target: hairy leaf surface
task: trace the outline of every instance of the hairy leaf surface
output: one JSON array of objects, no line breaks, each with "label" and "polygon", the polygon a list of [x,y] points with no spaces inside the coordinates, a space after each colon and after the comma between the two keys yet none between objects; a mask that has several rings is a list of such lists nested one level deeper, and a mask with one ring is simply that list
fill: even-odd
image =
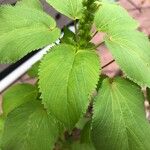
[{"label": "hairy leaf surface", "polygon": [[107,37],[105,41],[107,46],[111,52],[113,56],[121,68],[127,75],[132,80],[140,85],[145,86],[145,85],[150,87],[150,76],[149,78],[150,70],[150,43],[148,39],[144,34],[137,31],[129,31],[131,32],[126,31],[122,31],[116,32],[115,31],[110,34]]},{"label": "hairy leaf surface", "polygon": [[3,116],[6,117],[9,112],[10,112],[17,107],[29,101],[32,101],[36,99],[37,97],[38,92],[36,87],[32,85],[28,84],[20,84],[13,86],[6,91],[3,96],[3,101],[2,106],[3,112]]},{"label": "hairy leaf surface", "polygon": [[150,87],[150,80],[149,76],[150,70],[150,43],[148,39],[147,39],[145,35],[135,30],[138,26],[136,22],[129,16],[125,10],[118,5],[112,3],[108,3],[102,2],[100,7],[96,14],[95,21],[96,26],[99,31],[108,33],[107,34],[107,36],[105,40],[107,46],[113,55],[113,56],[123,71],[127,74],[128,78],[129,78],[138,84],[142,86],[146,86],[145,85]]},{"label": "hairy leaf surface", "polygon": [[114,3],[102,2],[100,6],[98,11],[96,13],[95,17],[95,21],[94,21],[96,26],[98,30],[102,32],[106,32],[109,33],[109,32],[114,30],[115,29],[136,29],[138,26],[137,22],[129,16],[129,15],[125,9],[118,5]]},{"label": "hairy leaf surface", "polygon": [[17,5],[27,5],[25,6],[29,7],[33,9],[37,9],[43,11],[43,8],[41,4],[40,0],[19,0],[21,1],[17,2]]},{"label": "hairy leaf surface", "polygon": [[140,88],[132,82],[119,78],[114,79],[105,79],[102,84],[97,97],[95,100],[94,109],[94,113],[92,127],[92,139],[97,149],[110,150],[149,150],[150,146],[150,141],[149,143],[150,135],[150,126],[145,116],[144,105],[144,97],[142,93]]},{"label": "hairy leaf surface", "polygon": [[0,117],[0,150],[1,150],[2,138],[2,136],[4,128],[4,119]]},{"label": "hairy leaf surface", "polygon": [[90,145],[86,143],[82,143],[76,142],[77,143],[73,143],[70,149],[71,150],[95,150],[94,147],[93,147]]},{"label": "hairy leaf surface", "polygon": [[52,43],[59,37],[60,33],[59,29],[56,28],[56,24],[54,20],[49,16],[45,13],[40,10],[36,9],[34,9],[24,4],[25,5],[18,5],[14,7],[10,6],[1,6],[0,9],[0,61],[4,63],[13,62],[17,60],[33,50],[41,48],[47,45]]},{"label": "hairy leaf surface", "polygon": [[46,0],[48,3],[58,11],[61,13],[74,20],[77,19],[79,19],[81,17],[82,13],[82,0]]},{"label": "hairy leaf surface", "polygon": [[53,118],[48,115],[46,111],[40,103],[40,101],[31,101],[15,109],[14,111],[9,114],[5,124],[3,140],[2,145],[2,149],[5,150],[48,150],[53,149],[54,145],[58,136],[58,128],[53,119]]},{"label": "hairy leaf surface", "polygon": [[82,114],[86,111],[89,101],[90,96],[92,92],[96,87],[98,81],[100,69],[99,63],[99,59],[95,51],[90,49],[78,49],[78,50],[74,47],[70,45],[63,44],[53,48],[52,52],[46,55],[42,62],[40,68],[39,79],[39,85],[42,96],[43,102],[48,111],[64,124],[67,128],[71,129],[79,120]]},{"label": "hairy leaf surface", "polygon": [[87,122],[87,123],[81,132],[81,141],[80,139],[81,146],[82,144],[87,146],[89,150],[95,150],[95,146],[94,148],[91,138],[91,120]]},{"label": "hairy leaf surface", "polygon": [[28,71],[28,75],[33,78],[37,78],[38,76],[38,71],[40,63],[41,62],[38,62],[32,66],[32,68]]},{"label": "hairy leaf surface", "polygon": [[77,45],[76,44],[75,40],[76,42],[75,38],[75,34],[66,27],[65,26],[63,30],[64,34],[64,35],[62,39],[61,38],[61,43],[73,45]]}]

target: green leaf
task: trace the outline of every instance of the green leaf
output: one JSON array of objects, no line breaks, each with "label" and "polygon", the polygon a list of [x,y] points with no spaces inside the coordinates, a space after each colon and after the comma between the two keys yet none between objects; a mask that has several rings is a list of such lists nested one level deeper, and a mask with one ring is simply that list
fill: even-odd
[{"label": "green leaf", "polygon": [[82,14],[82,0],[46,0],[48,3],[58,11],[63,14],[72,19],[75,20],[80,18]]},{"label": "green leaf", "polygon": [[1,6],[0,9],[0,57],[0,61],[4,63],[13,62],[19,59],[25,55],[33,50],[41,48],[52,43],[58,38],[60,34],[60,29],[56,28],[56,24],[53,18],[52,18],[45,13],[37,9],[32,9],[34,8],[29,7],[24,4],[25,5],[18,5],[14,7],[10,6]]},{"label": "green leaf", "polygon": [[54,148],[54,145],[58,136],[58,129],[56,124],[53,118],[47,114],[46,110],[42,107],[44,106],[40,104],[40,101],[32,101],[30,102],[25,104],[19,107],[9,114],[5,124],[3,139],[2,144],[2,149],[5,150],[50,150]]},{"label": "green leaf", "polygon": [[150,135],[150,126],[146,118],[144,108],[144,97],[142,93],[140,88],[134,83],[124,79],[118,78],[113,79],[105,79],[102,84],[101,88],[99,91],[98,95],[95,100],[94,107],[94,111],[92,127],[92,139],[95,145],[96,149],[110,150],[149,150],[150,146],[150,141],[149,143]]},{"label": "green leaf", "polygon": [[41,4],[40,0],[20,0],[18,3],[17,1],[17,5],[24,5],[33,9],[37,9],[43,11],[43,8]]},{"label": "green leaf", "polygon": [[75,42],[75,34],[66,27],[63,29],[64,35],[62,39],[61,38],[61,43],[73,45],[77,44]]},{"label": "green leaf", "polygon": [[107,46],[110,50],[121,69],[125,72],[130,79],[141,86],[145,86],[145,85],[150,87],[150,80],[149,76],[150,70],[150,44],[149,40],[145,37],[145,35],[135,30],[138,26],[136,22],[132,19],[124,9],[118,5],[111,3],[101,2],[101,5],[95,16],[95,23],[98,30],[102,32],[106,32],[107,36],[105,40]]},{"label": "green leaf", "polygon": [[88,118],[84,116],[82,116],[77,123],[75,127],[78,129],[82,130],[89,120],[91,118]]},{"label": "green leaf", "polygon": [[90,136],[91,132],[91,120],[89,120],[86,124],[81,132],[81,143],[91,143],[91,134]]},{"label": "green leaf", "polygon": [[98,92],[104,79],[108,78],[107,77],[107,76],[102,74],[102,76],[101,74],[97,85],[96,91]]},{"label": "green leaf", "polygon": [[4,128],[4,119],[0,117],[0,150],[1,150],[2,138],[2,136]]},{"label": "green leaf", "polygon": [[91,145],[84,143],[82,144],[78,142],[74,142],[76,143],[73,143],[70,150],[95,150],[94,147],[91,146]]},{"label": "green leaf", "polygon": [[130,17],[126,10],[120,6],[116,4],[112,3],[100,2],[101,5],[95,15],[95,21],[94,21],[96,26],[98,30],[102,32],[106,32],[109,33],[109,32],[114,30],[115,29],[129,29],[127,30],[135,29],[139,26],[138,25],[136,21]]},{"label": "green leaf", "polygon": [[147,88],[147,99],[150,103],[150,88]]},{"label": "green leaf", "polygon": [[3,114],[2,114],[5,118],[9,112],[10,113],[13,109],[14,109],[19,106],[29,101],[32,101],[36,99],[37,97],[38,92],[36,87],[32,85],[28,84],[18,84],[14,86],[13,86],[6,91],[3,96],[3,104],[2,102]]},{"label": "green leaf", "polygon": [[105,41],[107,46],[111,52],[113,56],[122,70],[127,74],[128,78],[132,79],[133,81],[142,86],[146,86],[145,85],[150,87],[150,76],[149,78],[150,70],[150,43],[148,39],[144,34],[137,31],[119,31],[117,32],[115,31],[110,34],[107,37]]},{"label": "green leaf", "polygon": [[38,77],[38,71],[40,63],[41,62],[37,62],[37,63],[33,65],[31,69],[28,71],[28,75],[31,77],[35,78]]},{"label": "green leaf", "polygon": [[43,102],[48,111],[64,124],[67,128],[71,129],[80,119],[82,114],[85,113],[87,108],[90,101],[90,96],[95,88],[98,81],[100,69],[99,62],[99,58],[95,51],[90,49],[78,49],[72,45],[61,44],[61,45],[54,47],[51,52],[46,55],[42,62],[40,67],[39,78],[39,85],[40,91],[42,95]]},{"label": "green leaf", "polygon": [[95,148],[92,142],[91,137],[91,120],[87,122],[87,123],[81,132],[81,140],[80,141],[81,145],[86,145],[87,146],[89,150],[95,150]]}]

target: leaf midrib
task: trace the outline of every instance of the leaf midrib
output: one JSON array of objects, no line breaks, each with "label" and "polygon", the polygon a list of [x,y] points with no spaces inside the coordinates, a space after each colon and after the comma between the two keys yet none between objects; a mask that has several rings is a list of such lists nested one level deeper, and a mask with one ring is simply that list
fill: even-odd
[{"label": "leaf midrib", "polygon": [[[69,89],[69,84],[71,76],[71,74],[73,70],[75,63],[75,61],[78,54],[79,56],[81,51],[79,49],[76,53],[75,51],[74,57],[71,68],[68,75],[67,84],[67,110],[69,115],[69,119],[70,117],[71,118],[70,114],[68,110],[70,110],[68,108],[70,107],[68,101],[69,97],[68,99],[69,93],[68,95],[69,91],[68,93]],[[67,121],[72,120],[70,119]],[[75,50],[76,52],[76,47]],[[78,110],[79,110],[79,109],[75,109]],[[77,104],[76,107],[77,108]],[[70,124],[71,124],[71,123],[70,122]]]},{"label": "leaf midrib", "polygon": [[27,128],[25,129],[27,129],[25,133],[26,133],[23,140],[23,143],[22,147],[24,147],[24,146],[27,142],[28,137],[30,137],[30,133],[31,127],[29,122],[31,121],[32,116],[34,116],[34,115],[38,110],[39,112],[38,108],[39,110],[38,106],[37,108],[32,111],[32,112],[28,117],[28,119],[26,123]]},{"label": "leaf midrib", "polygon": [[[118,104],[120,106],[119,109],[120,109],[121,115],[122,116],[122,119],[124,123],[124,127],[125,127],[126,131],[125,133],[126,133],[126,136],[128,140],[128,150],[130,150],[130,146],[129,146],[129,138],[128,138],[127,129],[131,130],[134,133],[134,131],[131,129],[126,124],[126,122],[124,118],[123,112],[121,108],[122,108],[120,102],[119,102],[119,99],[121,99],[121,98],[119,98],[117,94],[115,94],[115,92],[117,93],[118,92],[120,94],[120,97],[122,97],[122,99],[126,105],[126,107],[127,107],[132,117],[132,121],[134,121],[136,125],[137,124],[137,126],[138,126],[137,122],[135,121],[134,116],[131,110],[130,109],[125,99],[124,99],[124,97],[118,88],[116,87],[114,90],[115,90],[114,94],[116,95],[117,98],[116,99],[118,103]],[[136,134],[134,134],[137,140],[138,140],[141,146],[141,147],[145,147],[145,145],[140,140],[137,136]],[[143,149],[144,150],[144,149]],[[145,150],[146,150],[146,149]]]},{"label": "leaf midrib", "polygon": [[[25,98],[30,96],[34,93],[36,93],[36,90],[33,90],[33,91],[27,94],[20,99],[25,99]],[[6,115],[4,112],[2,116],[5,115]],[[11,106],[10,105],[10,107],[11,107]],[[7,112],[7,114],[8,114],[8,113]]]}]

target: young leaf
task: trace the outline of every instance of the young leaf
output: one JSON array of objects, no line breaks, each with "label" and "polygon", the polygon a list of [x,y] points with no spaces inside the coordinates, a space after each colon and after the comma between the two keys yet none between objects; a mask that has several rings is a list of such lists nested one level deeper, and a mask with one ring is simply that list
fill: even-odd
[{"label": "young leaf", "polygon": [[89,148],[89,150],[95,150],[94,146],[91,139],[91,120],[89,121],[88,122],[85,126],[81,132],[81,146],[83,144],[88,146]]},{"label": "young leaf", "polygon": [[29,101],[32,101],[36,99],[37,97],[38,92],[36,87],[32,85],[28,84],[18,84],[14,86],[13,86],[8,90],[4,93],[2,106],[3,112],[2,116],[3,115],[5,118],[7,115],[7,114],[17,107]]},{"label": "young leaf", "polygon": [[95,17],[95,21],[94,21],[96,26],[98,30],[102,32],[106,32],[109,33],[109,32],[114,30],[115,29],[128,29],[128,30],[132,29],[136,29],[138,26],[137,22],[129,16],[129,15],[125,9],[118,5],[113,3],[103,2],[101,2],[101,6],[100,6],[98,11],[96,13]]},{"label": "young leaf", "polygon": [[5,124],[3,137],[2,140],[2,149],[5,150],[50,150],[54,148],[54,145],[58,136],[58,129],[56,124],[53,118],[47,114],[46,110],[42,107],[44,106],[40,104],[40,101],[31,101],[19,107],[9,114]]},{"label": "young leaf", "polygon": [[99,79],[96,90],[98,92],[104,79],[108,78],[107,77],[107,76],[102,74]]},{"label": "young leaf", "polygon": [[72,19],[75,20],[80,18],[82,14],[82,0],[46,0],[48,3],[58,11],[63,14]]},{"label": "young leaf", "polygon": [[82,116],[76,124],[75,126],[77,129],[82,130],[89,120],[90,119],[84,116]]},{"label": "young leaf", "polygon": [[50,53],[46,55],[42,62],[40,66],[39,79],[39,85],[40,91],[42,95],[43,102],[48,111],[64,124],[67,128],[71,129],[79,120],[82,114],[86,111],[89,101],[90,95],[96,87],[98,81],[100,69],[99,63],[99,59],[95,51],[90,49],[78,49],[72,45],[61,44],[61,45],[54,47]]},{"label": "young leaf", "polygon": [[41,48],[47,45],[52,43],[58,38],[60,34],[60,29],[56,28],[56,24],[54,20],[49,16],[45,13],[37,9],[33,9],[29,7],[24,4],[25,5],[18,5],[14,7],[10,6],[1,6],[0,9],[0,57],[0,61],[4,63],[13,62],[19,59],[25,55],[33,50]]},{"label": "young leaf", "polygon": [[28,75],[31,77],[36,78],[34,77],[38,77],[38,71],[40,63],[41,62],[38,62],[32,66],[32,68],[28,71]]},{"label": "young leaf", "polygon": [[145,85],[150,87],[150,76],[149,78],[150,70],[150,43],[147,37],[144,36],[144,34],[137,31],[126,31],[122,30],[122,31],[115,32],[117,31],[110,32],[112,33],[108,35],[105,41],[107,46],[111,52],[113,56],[122,70],[126,73],[128,77],[138,84],[142,86],[146,86]]},{"label": "young leaf", "polygon": [[149,143],[150,135],[150,126],[145,116],[144,105],[144,97],[142,93],[140,88],[132,82],[119,78],[114,79],[105,79],[103,82],[97,97],[95,100],[94,109],[93,121],[92,126],[92,139],[97,149],[110,150],[149,150],[150,146],[150,141]]},{"label": "young leaf", "polygon": [[61,38],[61,43],[73,45],[76,45],[75,40],[75,34],[66,27],[63,29],[64,35],[62,39]]}]

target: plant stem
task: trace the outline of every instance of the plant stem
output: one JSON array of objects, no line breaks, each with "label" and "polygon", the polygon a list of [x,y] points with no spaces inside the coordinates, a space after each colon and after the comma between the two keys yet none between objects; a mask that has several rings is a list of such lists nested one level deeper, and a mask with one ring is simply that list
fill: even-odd
[{"label": "plant stem", "polygon": [[136,5],[132,0],[126,0],[132,5],[141,13],[141,8]]},{"label": "plant stem", "polygon": [[98,32],[97,30],[92,36],[92,38],[94,38]]},{"label": "plant stem", "polygon": [[106,42],[104,41],[102,41],[102,42],[96,45],[96,49],[97,48]]},{"label": "plant stem", "polygon": [[79,21],[78,36],[79,40],[80,44],[79,42],[80,47],[87,47],[88,44],[92,37],[91,36],[91,31],[94,20],[94,15],[98,8],[99,8],[100,4],[95,0],[84,0],[82,1],[83,7],[83,11],[81,19]]},{"label": "plant stem", "polygon": [[102,70],[103,69],[108,66],[114,62],[115,62],[114,58],[113,60],[106,64],[107,65],[102,66]]},{"label": "plant stem", "polygon": [[75,33],[75,37],[77,43],[78,41],[78,33],[77,24],[77,20],[74,21]]}]

